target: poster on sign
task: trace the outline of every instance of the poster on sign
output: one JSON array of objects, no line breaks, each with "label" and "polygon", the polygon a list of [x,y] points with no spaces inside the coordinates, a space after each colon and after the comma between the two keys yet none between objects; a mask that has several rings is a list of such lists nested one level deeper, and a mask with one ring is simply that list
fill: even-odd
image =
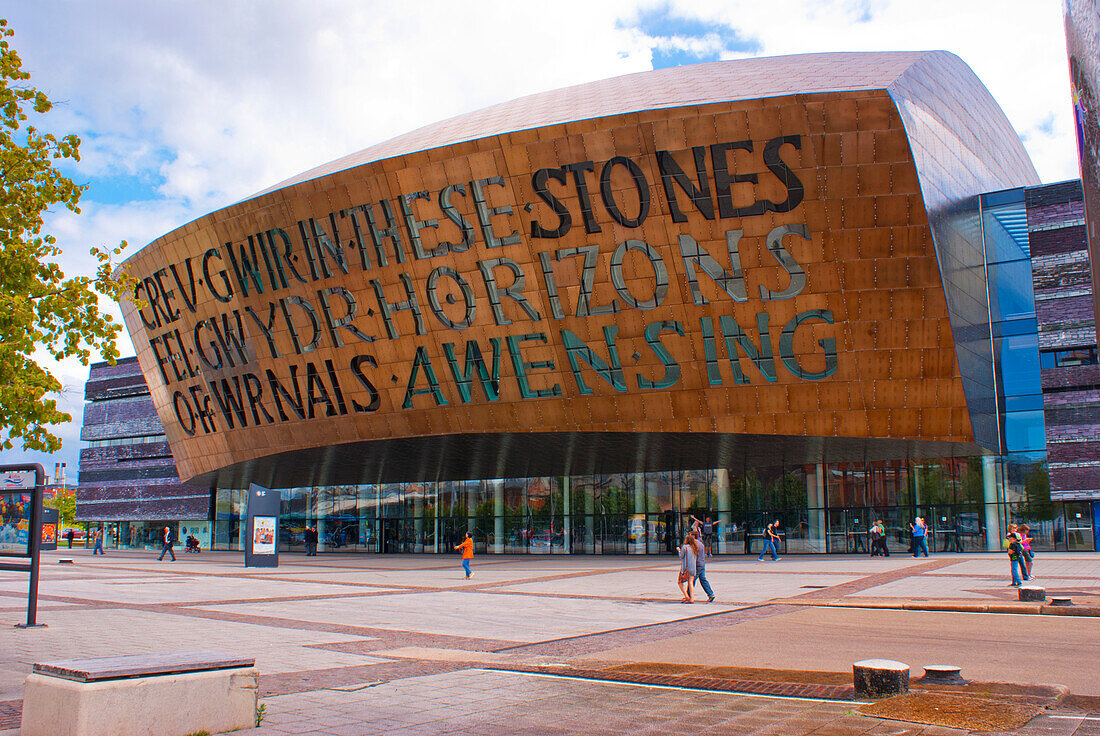
[{"label": "poster on sign", "polygon": [[40,540],[40,550],[57,550],[59,519],[59,510],[45,507],[42,511],[42,518]]},{"label": "poster on sign", "polygon": [[30,519],[32,511],[33,484],[30,490],[23,492],[12,492],[6,490],[0,494],[0,554],[26,556],[30,554],[29,543]]},{"label": "poster on sign", "polygon": [[258,555],[275,553],[277,521],[276,517],[264,517],[259,516],[254,517],[253,530],[253,543],[252,547],[253,553]]}]

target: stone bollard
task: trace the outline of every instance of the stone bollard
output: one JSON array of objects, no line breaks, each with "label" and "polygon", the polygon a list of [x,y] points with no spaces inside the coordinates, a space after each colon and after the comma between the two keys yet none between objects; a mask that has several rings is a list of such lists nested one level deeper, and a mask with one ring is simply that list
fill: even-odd
[{"label": "stone bollard", "polygon": [[853,672],[855,693],[856,697],[880,697],[891,696],[908,692],[910,669],[908,665],[897,661],[878,659],[858,661],[853,664]]},{"label": "stone bollard", "polygon": [[927,665],[921,681],[925,683],[956,685],[966,684],[966,680],[961,675],[961,667],[950,665]]},{"label": "stone bollard", "polygon": [[1018,588],[1018,600],[1023,601],[1046,601],[1046,593],[1045,588],[1034,586],[1022,586]]}]

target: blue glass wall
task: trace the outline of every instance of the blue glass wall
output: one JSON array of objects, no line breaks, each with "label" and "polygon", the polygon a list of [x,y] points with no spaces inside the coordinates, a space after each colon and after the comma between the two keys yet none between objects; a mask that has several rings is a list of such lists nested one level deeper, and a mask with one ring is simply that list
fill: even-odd
[{"label": "blue glass wall", "polygon": [[1038,336],[1023,188],[982,195],[982,225],[986,254],[994,361],[997,377],[997,388],[999,449],[1002,455],[1013,455],[1017,461],[1042,461],[1046,449],[1042,392],[1039,368]]}]

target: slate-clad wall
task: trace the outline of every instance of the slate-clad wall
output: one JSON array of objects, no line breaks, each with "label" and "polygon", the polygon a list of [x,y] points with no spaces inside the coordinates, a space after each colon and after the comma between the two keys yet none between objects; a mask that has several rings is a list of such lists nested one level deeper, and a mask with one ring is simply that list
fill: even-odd
[{"label": "slate-clad wall", "polygon": [[[1031,253],[1040,350],[1047,351],[1096,345],[1092,282],[1084,221],[1084,209],[1080,180],[1027,189],[1025,197]],[[1100,497],[1100,365],[1042,369],[1048,459],[1053,497],[1065,499]]]},{"label": "slate-clad wall", "polygon": [[81,449],[80,457],[80,482],[77,495],[77,519],[92,521],[207,519],[209,514],[210,492],[206,487],[181,484],[172,455],[136,358],[118,360],[114,366],[105,363],[93,364],[86,387],[86,401],[81,438],[88,441],[138,437],[149,437],[151,441],[132,444],[98,446]]},{"label": "slate-clad wall", "polygon": [[82,439],[90,441],[123,437],[158,435],[164,434],[163,426],[157,417],[151,397],[147,393],[143,396],[100,401],[86,404],[82,432]]}]

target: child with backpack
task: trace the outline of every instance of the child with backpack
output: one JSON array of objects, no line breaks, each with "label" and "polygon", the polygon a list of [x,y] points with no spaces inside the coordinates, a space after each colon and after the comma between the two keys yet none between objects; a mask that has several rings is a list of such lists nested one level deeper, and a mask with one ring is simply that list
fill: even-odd
[{"label": "child with backpack", "polygon": [[1018,535],[1014,532],[1009,532],[1006,536],[1006,540],[1008,544],[1007,551],[1010,560],[1012,580],[1009,587],[1019,587],[1023,581],[1030,580],[1026,570],[1025,551],[1019,540]]}]

